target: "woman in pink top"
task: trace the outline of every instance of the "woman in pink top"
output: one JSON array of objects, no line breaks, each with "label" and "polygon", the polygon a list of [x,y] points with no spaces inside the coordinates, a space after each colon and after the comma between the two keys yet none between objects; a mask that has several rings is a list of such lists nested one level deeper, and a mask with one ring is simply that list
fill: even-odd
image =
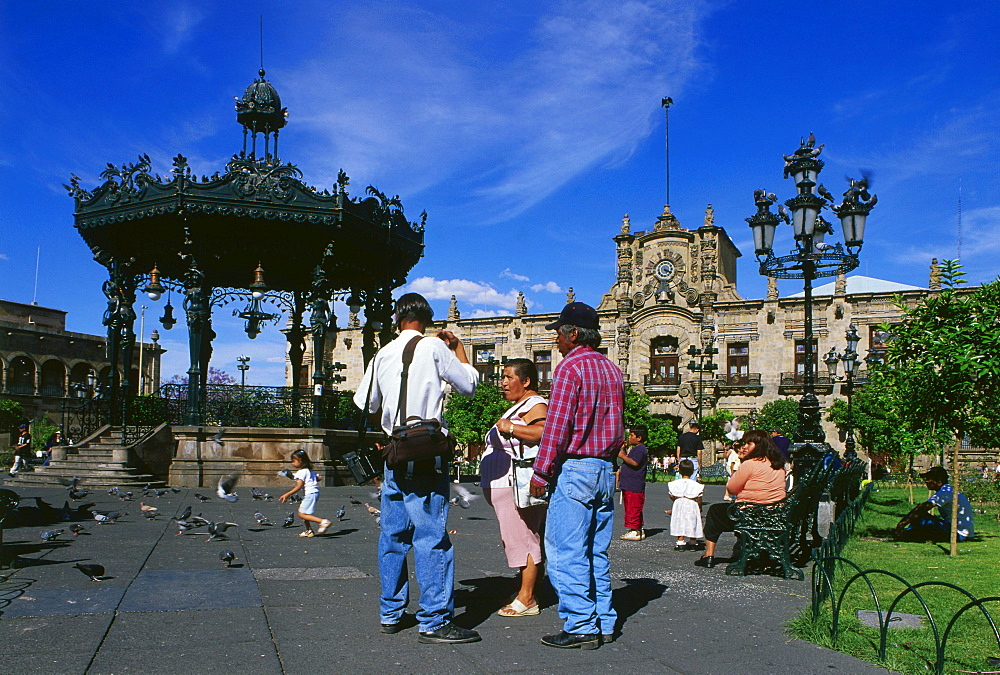
[{"label": "woman in pink top", "polygon": [[[764,430],[747,431],[741,440],[743,445],[739,450],[741,464],[726,485],[726,491],[736,497],[736,502],[771,503],[779,501],[785,497],[785,459]],[[732,531],[735,523],[729,516],[729,504],[724,502],[711,505],[705,518],[704,531],[706,546],[703,557],[695,561],[695,565],[710,568],[714,567],[714,553],[718,539],[722,532]]]}]

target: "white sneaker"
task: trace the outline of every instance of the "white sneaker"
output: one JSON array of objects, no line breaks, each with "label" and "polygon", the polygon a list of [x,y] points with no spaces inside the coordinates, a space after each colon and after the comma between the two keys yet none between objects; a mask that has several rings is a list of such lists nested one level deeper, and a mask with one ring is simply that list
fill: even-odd
[{"label": "white sneaker", "polygon": [[642,541],[645,537],[645,533],[640,530],[632,530],[620,536],[620,540],[631,541]]}]

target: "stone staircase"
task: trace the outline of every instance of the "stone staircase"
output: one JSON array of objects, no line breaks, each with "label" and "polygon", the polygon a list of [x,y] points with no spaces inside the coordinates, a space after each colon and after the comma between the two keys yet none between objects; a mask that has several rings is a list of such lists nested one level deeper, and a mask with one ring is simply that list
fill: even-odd
[{"label": "stone staircase", "polygon": [[81,478],[81,489],[120,487],[124,488],[142,488],[148,484],[154,487],[162,487],[165,483],[136,468],[127,466],[125,462],[115,460],[116,453],[121,457],[123,448],[120,444],[121,428],[108,426],[97,435],[75,446],[67,447],[66,459],[53,459],[48,466],[34,466],[34,471],[21,471],[15,479],[8,481],[9,485],[37,486],[41,487],[59,486],[73,477]]}]

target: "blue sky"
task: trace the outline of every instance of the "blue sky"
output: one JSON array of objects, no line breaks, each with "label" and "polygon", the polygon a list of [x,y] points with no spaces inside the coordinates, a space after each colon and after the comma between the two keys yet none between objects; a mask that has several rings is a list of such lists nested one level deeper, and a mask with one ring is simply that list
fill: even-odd
[{"label": "blue sky", "polygon": [[[657,2],[377,2],[226,2],[112,3],[82,1],[0,4],[0,298],[32,301],[36,248],[42,247],[37,301],[69,311],[69,329],[101,334],[103,272],[73,228],[73,203],[62,187],[72,173],[94,188],[107,161],[121,164],[147,152],[162,174],[178,152],[190,158],[198,174],[218,171],[242,142],[232,105],[259,68],[258,21],[265,13],[264,67],[290,113],[281,141],[282,158],[300,166],[308,183],[329,188],[341,167],[349,173],[356,194],[369,184],[401,197],[411,220],[427,209],[426,256],[411,273],[411,286],[428,294],[443,317],[450,294],[457,294],[464,317],[512,312],[518,290],[524,291],[532,311],[558,311],[571,285],[579,299],[595,305],[614,279],[614,237],[626,212],[636,230],[650,229],[665,200],[662,96],[670,96],[671,208],[685,226],[698,227],[708,203],[741,251],[738,291],[745,297],[761,297],[767,284],[757,273],[745,218],[754,212],[752,191],[760,186],[789,199],[795,188],[782,178],[782,153],[791,153],[810,131],[825,145],[823,182],[838,195],[845,175],[871,170],[879,200],[868,226],[860,273],[924,287],[931,257],[956,258],[959,193],[962,197],[962,259],[971,282],[991,281],[1000,271],[1000,55],[995,46],[1000,17],[996,2]],[[278,384],[283,382],[283,340],[274,326],[250,342],[228,308],[216,313],[217,345],[213,365],[236,374],[236,355],[252,356],[249,383]],[[148,301],[146,332],[161,328],[165,377],[186,370],[184,323],[167,332],[154,321],[163,308]],[[779,251],[792,246],[785,231],[775,244]],[[800,290],[783,281],[783,295]]]}]

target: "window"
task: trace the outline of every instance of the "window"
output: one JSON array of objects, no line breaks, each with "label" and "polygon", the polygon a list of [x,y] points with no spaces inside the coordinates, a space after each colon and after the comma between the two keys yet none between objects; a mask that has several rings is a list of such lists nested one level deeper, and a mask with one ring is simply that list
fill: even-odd
[{"label": "window", "polygon": [[[806,340],[795,340],[795,383],[802,383],[806,370]],[[818,365],[819,357],[817,341],[813,339],[812,344],[812,370],[814,375],[818,373]]]},{"label": "window", "polygon": [[538,385],[540,390],[549,390],[551,383],[551,364],[552,360],[551,351],[535,351],[533,360],[537,370],[539,380]]},{"label": "window", "polygon": [[481,381],[492,381],[494,375],[493,370],[493,362],[495,359],[495,345],[482,345],[474,347],[474,356],[473,365],[480,374]]},{"label": "window", "polygon": [[733,385],[749,383],[749,343],[745,342],[728,343],[727,357],[728,383]]},{"label": "window", "polygon": [[650,350],[650,384],[677,384],[679,380],[679,351],[677,338],[669,336],[655,338],[651,343]]}]

